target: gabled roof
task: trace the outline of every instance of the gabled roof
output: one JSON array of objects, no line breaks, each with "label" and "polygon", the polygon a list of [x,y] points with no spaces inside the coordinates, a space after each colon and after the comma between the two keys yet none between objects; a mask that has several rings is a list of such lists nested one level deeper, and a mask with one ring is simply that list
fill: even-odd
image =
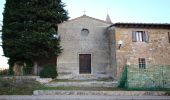
[{"label": "gabled roof", "polygon": [[71,20],[65,21],[64,22],[59,24],[59,25],[65,23],[71,22],[82,18],[87,18],[98,21],[103,23],[110,24],[112,23],[109,23],[103,20],[97,19],[86,15],[82,15],[84,16],[81,16]]},{"label": "gabled roof", "polygon": [[116,26],[114,27],[128,28],[150,28],[163,29],[170,29],[170,24],[168,23],[116,23],[112,25],[109,27]]}]

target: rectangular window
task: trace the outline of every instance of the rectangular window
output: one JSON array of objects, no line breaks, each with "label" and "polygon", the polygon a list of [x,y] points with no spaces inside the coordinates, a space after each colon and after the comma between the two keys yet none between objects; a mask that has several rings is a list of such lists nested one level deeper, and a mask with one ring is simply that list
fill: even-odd
[{"label": "rectangular window", "polygon": [[168,38],[170,44],[170,32],[168,32]]},{"label": "rectangular window", "polygon": [[147,32],[143,31],[135,31],[133,32],[132,33],[132,41],[135,42],[148,42],[149,41],[149,37]]},{"label": "rectangular window", "polygon": [[138,59],[139,63],[139,69],[145,69],[146,67],[145,58],[140,58]]}]

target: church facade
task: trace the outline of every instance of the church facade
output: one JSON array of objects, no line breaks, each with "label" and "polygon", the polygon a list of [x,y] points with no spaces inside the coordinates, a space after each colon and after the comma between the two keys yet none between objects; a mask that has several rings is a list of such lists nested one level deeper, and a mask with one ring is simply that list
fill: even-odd
[{"label": "church facade", "polygon": [[73,78],[75,79],[88,78],[108,77],[112,77],[113,73],[113,69],[110,65],[110,55],[109,42],[109,38],[107,34],[106,35],[107,29],[111,24],[107,23],[107,22],[89,17],[85,15],[78,18],[68,21],[65,22],[58,25],[58,32],[60,36],[61,41],[60,43],[63,49],[62,53],[58,56],[57,60],[57,64],[58,78]]},{"label": "church facade", "polygon": [[60,43],[63,49],[62,53],[58,56],[57,60],[57,64],[58,78],[61,79],[89,79],[108,78],[112,78],[118,80],[120,77],[126,65],[136,65],[136,68],[141,69],[147,69],[149,65],[170,65],[170,24],[161,24],[127,23],[118,23],[112,24],[108,15],[106,21],[101,20],[97,19],[84,15],[83,16],[64,22],[58,25],[58,33],[60,36],[61,41]]}]

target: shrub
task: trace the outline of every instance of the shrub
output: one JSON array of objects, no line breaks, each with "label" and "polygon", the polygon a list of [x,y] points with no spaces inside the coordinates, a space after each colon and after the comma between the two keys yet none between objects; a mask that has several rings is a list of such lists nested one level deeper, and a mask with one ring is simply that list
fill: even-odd
[{"label": "shrub", "polygon": [[33,68],[31,67],[26,67],[24,68],[23,69],[24,75],[32,75],[33,73]]},{"label": "shrub", "polygon": [[8,71],[10,70],[6,69],[3,69],[5,70],[0,70],[0,75],[8,75]]},{"label": "shrub", "polygon": [[26,63],[26,67],[25,65],[23,69],[24,75],[33,75],[33,62],[31,61],[27,61]]},{"label": "shrub", "polygon": [[43,78],[56,78],[57,76],[56,66],[54,65],[45,65],[41,71],[40,72],[40,77]]},{"label": "shrub", "polygon": [[122,75],[119,81],[118,87],[121,88],[127,88],[127,67],[129,66],[125,66],[124,70],[123,71]]}]

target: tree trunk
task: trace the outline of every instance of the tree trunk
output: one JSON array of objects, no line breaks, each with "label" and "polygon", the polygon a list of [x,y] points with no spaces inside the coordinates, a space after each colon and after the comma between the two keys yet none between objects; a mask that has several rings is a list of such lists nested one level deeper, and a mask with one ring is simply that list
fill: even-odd
[{"label": "tree trunk", "polygon": [[38,71],[38,64],[35,60],[34,63],[34,73],[32,74],[37,75],[38,73],[37,74]]},{"label": "tree trunk", "polygon": [[13,67],[14,75],[18,76],[22,76],[23,74],[23,72],[24,62],[20,61],[16,61],[18,62],[15,62]]}]

